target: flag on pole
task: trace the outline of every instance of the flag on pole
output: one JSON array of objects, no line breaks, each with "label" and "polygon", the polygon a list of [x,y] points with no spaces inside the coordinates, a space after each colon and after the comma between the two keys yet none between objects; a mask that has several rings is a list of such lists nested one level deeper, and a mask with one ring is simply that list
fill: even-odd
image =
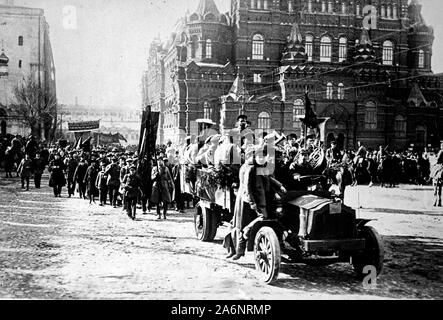
[{"label": "flag on pole", "polygon": [[141,159],[145,158],[150,159],[155,153],[155,149],[156,145],[157,135],[159,120],[160,112],[151,112],[151,106],[148,106],[144,112],[142,121],[141,130],[140,142],[139,147],[139,156]]},{"label": "flag on pole", "polygon": [[80,136],[79,134],[76,140],[75,147],[74,145],[74,150],[80,150],[81,148],[81,146],[83,142],[83,135],[81,134]]},{"label": "flag on pole", "polygon": [[318,121],[317,116],[314,111],[313,111],[311,102],[308,96],[308,94],[306,91],[305,96],[305,116],[301,120],[305,125],[306,127],[314,129],[318,127]]}]

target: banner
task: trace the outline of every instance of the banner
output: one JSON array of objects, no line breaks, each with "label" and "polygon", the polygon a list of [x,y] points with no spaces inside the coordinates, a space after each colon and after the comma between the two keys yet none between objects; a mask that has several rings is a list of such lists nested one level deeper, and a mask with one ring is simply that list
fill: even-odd
[{"label": "banner", "polygon": [[157,135],[159,120],[160,112],[151,112],[151,108],[149,105],[143,113],[141,128],[141,132],[139,148],[139,158],[144,158],[145,157],[149,159],[155,154],[155,149],[156,145]]},{"label": "banner", "polygon": [[73,123],[68,123],[68,130],[71,131],[87,131],[99,129],[100,125],[100,120],[96,121],[79,122]]}]

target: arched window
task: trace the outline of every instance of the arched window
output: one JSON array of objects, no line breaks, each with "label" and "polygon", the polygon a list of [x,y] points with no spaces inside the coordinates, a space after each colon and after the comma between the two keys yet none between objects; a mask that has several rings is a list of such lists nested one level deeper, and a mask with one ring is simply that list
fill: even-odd
[{"label": "arched window", "polygon": [[313,12],[312,1],[313,0],[308,0],[308,11],[309,13]]},{"label": "arched window", "polygon": [[206,100],[204,103],[204,118],[207,119],[211,119],[212,121],[213,112],[212,108],[208,102]]},{"label": "arched window", "polygon": [[251,9],[255,9],[255,6],[256,0],[250,0],[251,4],[250,2],[250,7]]},{"label": "arched window", "polygon": [[312,61],[313,59],[313,36],[311,35],[306,35],[305,42],[305,49],[308,59],[308,61]]},{"label": "arched window", "polygon": [[395,129],[394,131],[395,137],[400,138],[404,138],[406,137],[407,127],[406,120],[403,116],[399,115],[398,114],[395,118],[395,123],[394,127]]},{"label": "arched window", "polygon": [[199,15],[195,13],[190,16],[190,21],[195,21],[199,20]]},{"label": "arched window", "polygon": [[252,59],[259,60],[263,60],[264,56],[264,38],[262,35],[258,34],[257,34],[253,36],[252,49]]},{"label": "arched window", "polygon": [[322,12],[325,13],[326,13],[327,8],[326,3],[326,1],[324,0],[322,2]]},{"label": "arched window", "polygon": [[262,9],[262,0],[257,0],[256,5],[257,5],[257,9],[260,9],[258,10]]},{"label": "arched window", "polygon": [[386,17],[386,10],[384,5],[382,5],[381,8],[381,17],[384,18]]},{"label": "arched window", "polygon": [[193,37],[192,39],[191,46],[191,58],[196,58],[196,54],[198,47],[198,39],[197,37]]},{"label": "arched window", "polygon": [[393,56],[394,46],[392,42],[388,40],[383,43],[383,54],[382,58],[383,62],[383,65],[393,65]]},{"label": "arched window", "polygon": [[342,3],[342,9],[341,7],[342,14],[346,14],[347,12],[347,6],[345,2]]},{"label": "arched window", "polygon": [[419,56],[418,67],[420,68],[424,68],[425,66],[425,54],[423,50],[419,50]]},{"label": "arched window", "polygon": [[23,36],[19,36],[18,39],[18,44],[19,46],[23,46],[24,40],[23,41]]},{"label": "arched window", "polygon": [[337,98],[340,100],[344,100],[345,98],[345,92],[343,83],[340,83],[338,86]]},{"label": "arched window", "polygon": [[271,127],[271,118],[268,112],[261,112],[258,117],[258,129],[267,130],[269,130]]},{"label": "arched window", "polygon": [[268,0],[264,0],[264,6],[263,6],[265,10],[268,10],[269,8]]},{"label": "arched window", "polygon": [[390,19],[392,18],[391,14],[392,10],[390,5],[388,5],[387,9],[387,13],[386,16],[389,20]]},{"label": "arched window", "polygon": [[327,85],[326,94],[326,99],[333,99],[333,85],[332,83],[328,83]]},{"label": "arched window", "polygon": [[398,5],[394,4],[393,9],[393,19],[397,19],[398,17],[398,13],[397,6]]},{"label": "arched window", "polygon": [[288,5],[288,12],[291,13],[293,12],[293,4],[292,0],[289,0]]},{"label": "arched window", "polygon": [[366,104],[365,117],[365,129],[377,129],[377,107],[375,103],[373,102],[369,102]]},{"label": "arched window", "polygon": [[333,3],[332,0],[329,0],[328,3],[328,11],[329,13],[333,13],[334,11]]},{"label": "arched window", "polygon": [[345,37],[340,37],[339,42],[339,62],[343,62],[346,61],[347,57],[347,38]]},{"label": "arched window", "polygon": [[360,4],[356,4],[356,15],[359,16],[360,16],[361,13],[360,10],[361,9]]},{"label": "arched window", "polygon": [[420,125],[416,127],[416,141],[419,146],[426,146],[427,140],[427,130],[426,126]]},{"label": "arched window", "polygon": [[212,58],[212,43],[210,39],[209,38],[206,42],[206,58]]},{"label": "arched window", "polygon": [[215,16],[211,13],[208,13],[204,18],[205,21],[214,21],[216,20]]},{"label": "arched window", "polygon": [[320,61],[323,62],[331,62],[331,38],[327,36],[325,36],[321,38],[320,49]]},{"label": "arched window", "polygon": [[304,115],[305,111],[304,102],[302,99],[297,99],[294,101],[293,110],[293,128],[300,129],[301,129],[301,122],[299,117],[296,116],[300,116]]}]

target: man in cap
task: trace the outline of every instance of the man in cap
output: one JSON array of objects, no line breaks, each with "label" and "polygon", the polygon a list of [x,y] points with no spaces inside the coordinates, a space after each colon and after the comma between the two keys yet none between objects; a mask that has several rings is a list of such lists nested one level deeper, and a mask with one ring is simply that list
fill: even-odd
[{"label": "man in cap", "polygon": [[342,155],[337,145],[336,141],[331,141],[331,146],[326,152],[326,156],[327,162],[329,166],[342,161]]},{"label": "man in cap", "polygon": [[135,220],[136,216],[137,200],[142,193],[142,183],[136,172],[137,169],[135,165],[131,165],[129,168],[129,173],[124,176],[122,184],[124,191],[124,198],[125,196],[127,215],[133,220]]},{"label": "man in cap", "polygon": [[86,185],[84,181],[85,176],[88,168],[88,164],[86,160],[85,156],[82,155],[76,169],[74,173],[74,186],[76,182],[78,185],[78,190],[80,198],[86,199]]},{"label": "man in cap", "polygon": [[68,197],[70,198],[74,193],[75,188],[74,177],[75,171],[79,163],[75,160],[74,156],[74,152],[70,152],[68,156],[65,160],[66,171],[67,177],[67,181]]},{"label": "man in cap", "polygon": [[120,185],[120,172],[121,168],[118,164],[118,160],[117,156],[112,158],[112,163],[106,168],[106,172],[108,175],[108,179],[107,183],[110,203],[115,209],[117,206],[117,201],[118,193]]}]

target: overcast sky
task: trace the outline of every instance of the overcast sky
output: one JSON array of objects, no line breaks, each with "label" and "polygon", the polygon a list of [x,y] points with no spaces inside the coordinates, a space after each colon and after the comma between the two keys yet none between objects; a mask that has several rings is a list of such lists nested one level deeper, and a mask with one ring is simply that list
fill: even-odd
[{"label": "overcast sky", "polygon": [[[15,0],[16,5],[43,8],[50,27],[51,39],[57,73],[57,92],[60,103],[73,104],[77,96],[80,103],[101,106],[122,106],[134,108],[141,107],[141,90],[140,85],[142,73],[146,68],[147,48],[151,40],[158,34],[163,38],[167,38],[176,20],[185,13],[186,9],[195,10],[199,0]],[[433,65],[434,72],[443,72],[443,0],[422,0],[425,20],[434,27],[436,39],[434,46]],[[229,11],[230,0],[215,0],[221,12]],[[76,10],[76,27],[68,12],[72,12],[66,6],[74,6]]]}]

